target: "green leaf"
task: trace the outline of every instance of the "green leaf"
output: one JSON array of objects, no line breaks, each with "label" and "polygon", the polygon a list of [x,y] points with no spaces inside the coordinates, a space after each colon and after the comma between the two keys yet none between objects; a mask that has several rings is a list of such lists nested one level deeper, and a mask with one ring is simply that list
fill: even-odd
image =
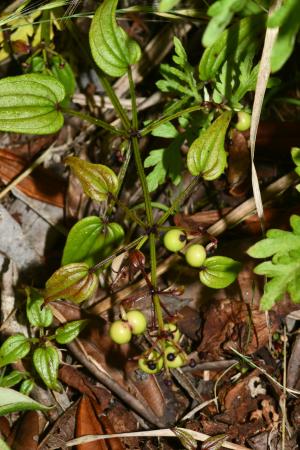
[{"label": "green leaf", "polygon": [[65,344],[69,343],[74,340],[85,327],[87,325],[88,321],[89,320],[77,320],[68,323],[56,329],[55,333],[55,337],[56,341],[60,344]]},{"label": "green leaf", "polygon": [[226,27],[230,22],[235,12],[241,11],[244,7],[246,3],[246,0],[218,0],[213,3],[208,9],[207,14],[212,17],[207,26],[204,32],[202,39],[202,43],[204,47],[208,47],[214,44],[220,36]]},{"label": "green leaf", "polygon": [[68,106],[69,102],[75,91],[76,85],[75,77],[71,67],[68,62],[63,59],[60,55],[55,55],[51,58],[50,67],[51,71],[57,80],[59,80],[64,87],[66,96],[63,102],[63,106]]},{"label": "green leaf", "polygon": [[300,303],[300,216],[294,215],[289,219],[293,230],[292,232],[276,229],[267,230],[266,238],[258,242],[248,249],[248,254],[253,257],[260,258],[265,258],[273,256],[272,261],[266,261],[258,265],[255,269],[255,273],[271,278],[266,284],[264,288],[264,293],[261,299],[261,307],[264,311],[270,309],[274,303],[282,298],[285,292],[288,292],[295,303]]},{"label": "green leaf", "polygon": [[263,32],[265,23],[265,15],[256,15],[244,18],[234,24],[228,29],[224,31],[215,43],[204,51],[199,64],[199,75],[201,80],[206,81],[215,79],[217,73],[226,61],[239,65],[248,53],[254,53],[258,47],[260,34]]},{"label": "green leaf", "polygon": [[60,361],[59,354],[58,350],[52,346],[42,347],[36,349],[33,354],[33,360],[34,366],[39,375],[48,388],[59,391],[61,390],[61,386],[57,379],[58,375],[58,370]]},{"label": "green leaf", "polygon": [[145,168],[151,167],[155,167],[147,176],[147,180],[149,191],[152,192],[157,189],[158,186],[166,181],[167,176],[171,178],[172,183],[176,185],[181,181],[182,163],[180,147],[184,139],[184,134],[179,134],[171,143],[167,148],[154,150],[150,151],[150,155],[145,159],[144,164]]},{"label": "green leaf", "polygon": [[91,297],[95,292],[98,286],[98,279],[95,273],[89,271],[89,266],[85,263],[71,263],[60,268],[50,277],[46,283],[46,288],[44,294],[46,301],[53,301],[61,298],[62,299],[69,300],[75,303],[80,303]]},{"label": "green leaf", "polygon": [[22,334],[17,334],[12,336],[11,336],[5,340],[0,349],[0,367],[10,364],[19,360],[25,357],[29,353],[31,346],[30,340],[26,336]]},{"label": "green leaf", "polygon": [[168,11],[178,4],[180,0],[160,0],[159,5],[159,12],[166,12]]},{"label": "green leaf", "polygon": [[65,91],[63,85],[57,80],[51,76],[39,74],[27,74],[14,77],[4,78],[0,80],[0,130],[19,133],[38,134],[49,134],[57,132],[63,125],[64,119],[59,107],[65,96]]},{"label": "green leaf", "polygon": [[45,304],[43,296],[39,292],[39,291],[33,288],[26,288],[27,299],[26,310],[27,317],[29,321],[32,326],[41,327],[49,327],[53,320],[53,315],[51,309]]},{"label": "green leaf", "polygon": [[174,67],[167,64],[162,64],[160,67],[160,71],[164,78],[164,80],[159,80],[155,85],[163,92],[175,91],[193,98],[197,101],[201,102],[201,97],[198,91],[197,83],[194,77],[194,68],[189,64],[186,52],[182,44],[178,38],[174,36],[174,41],[175,53],[172,58],[174,62],[178,67]]},{"label": "green leaf", "polygon": [[35,401],[29,397],[12,389],[0,387],[0,417],[10,413],[29,410],[48,410],[52,408],[43,405]]},{"label": "green leaf", "polygon": [[[285,254],[293,250],[297,250],[300,251],[300,235],[293,232],[290,232],[282,230],[278,230],[268,230],[266,234],[266,238],[258,242],[249,248],[247,252],[251,257],[258,258],[266,258],[276,254],[279,255]],[[296,223],[295,218],[293,223]]]},{"label": "green leaf", "polygon": [[241,269],[241,264],[238,262],[230,258],[222,256],[215,256],[207,258],[204,262],[204,267],[199,274],[201,282],[205,285],[211,288],[218,289],[224,288],[231,284],[236,278],[238,274]]},{"label": "green leaf", "polygon": [[79,180],[86,195],[96,201],[100,201],[107,200],[109,194],[116,194],[118,187],[118,179],[115,173],[111,169],[104,165],[91,163],[80,159],[80,158],[68,156],[65,160]]},{"label": "green leaf", "polygon": [[11,450],[11,449],[7,444],[1,437],[0,439],[0,450]]},{"label": "green leaf", "polygon": [[3,387],[9,388],[19,383],[23,380],[28,377],[28,373],[26,372],[22,372],[18,370],[12,370],[8,375],[0,377],[0,386]]},{"label": "green leaf", "polygon": [[24,380],[21,384],[20,388],[20,392],[25,395],[29,395],[33,388],[34,388],[35,384],[33,380],[34,379],[27,379],[29,380]]},{"label": "green leaf", "polygon": [[174,125],[170,122],[167,122],[160,125],[153,130],[151,134],[156,137],[171,138],[175,138],[178,134],[178,132]]},{"label": "green leaf", "polygon": [[272,279],[267,282],[264,288],[264,293],[261,299],[260,307],[264,310],[269,310],[274,304],[274,303],[282,298],[285,292],[288,292],[291,296],[292,301],[296,303],[300,303],[300,252],[298,255],[294,255],[285,260],[285,264],[276,263],[275,264],[269,261],[259,264],[255,269],[255,273],[266,276]]},{"label": "green leaf", "polygon": [[136,63],[140,59],[141,51],[138,43],[130,38],[122,28],[118,26],[115,17],[115,13],[118,0],[105,0],[96,11],[91,25],[89,37],[92,55],[97,65],[107,74],[113,77],[118,77],[124,75],[127,71],[129,66]]},{"label": "green leaf", "polygon": [[[299,7],[299,1],[297,0],[285,0],[282,4],[280,8],[278,9],[268,18],[267,24],[268,28],[279,27],[283,25],[290,20],[291,16],[295,14],[297,14],[297,7]],[[299,18],[299,14],[297,17]]]},{"label": "green leaf", "polygon": [[231,118],[231,112],[227,111],[221,114],[206,130],[202,131],[201,135],[193,142],[188,152],[187,159],[187,163],[188,169],[192,175],[200,175],[206,180],[211,180],[215,179],[223,173],[227,164],[227,155],[225,151],[224,144],[226,132]]},{"label": "green leaf", "polygon": [[272,73],[273,73],[281,69],[292,53],[295,45],[296,39],[297,34],[300,28],[300,2],[297,0],[296,1],[291,9],[289,16],[285,22],[279,30],[279,33],[273,47],[271,59],[271,69]]},{"label": "green leaf", "polygon": [[117,223],[104,224],[100,218],[95,216],[90,216],[79,221],[74,225],[70,231],[63,251],[62,264],[63,266],[74,262],[85,262],[90,266],[96,265],[96,263],[110,255],[114,248],[116,248],[122,241],[124,237],[124,229]]}]

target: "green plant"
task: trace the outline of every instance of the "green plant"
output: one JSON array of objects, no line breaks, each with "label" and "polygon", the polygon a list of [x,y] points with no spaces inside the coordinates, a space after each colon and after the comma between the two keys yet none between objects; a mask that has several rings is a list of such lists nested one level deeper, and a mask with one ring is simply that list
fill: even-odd
[{"label": "green plant", "polygon": [[[187,53],[179,39],[174,39],[174,53],[171,64],[162,64],[160,68],[162,77],[157,83],[158,88],[169,95],[170,100],[159,118],[141,123],[131,67],[141,59],[141,48],[116,22],[117,0],[104,0],[95,12],[89,32],[89,44],[98,75],[120,121],[118,127],[68,107],[75,88],[75,79],[70,64],[47,43],[26,59],[26,74],[0,80],[0,130],[21,133],[48,134],[60,131],[66,114],[88,121],[110,136],[121,140],[124,160],[119,174],[105,164],[93,163],[72,155],[66,157],[65,162],[80,182],[86,196],[101,207],[101,214],[82,218],[71,228],[64,247],[61,265],[47,281],[43,291],[30,291],[34,306],[28,307],[27,316],[30,324],[38,329],[38,337],[13,336],[10,341],[3,344],[2,357],[3,366],[31,354],[36,370],[47,386],[53,389],[59,389],[57,378],[60,355],[54,343],[66,344],[76,337],[86,322],[78,321],[59,327],[52,336],[48,329],[52,324],[51,302],[61,299],[79,304],[93,297],[99,287],[99,273],[105,272],[117,254],[135,249],[130,265],[130,278],[140,272],[147,285],[155,313],[154,333],[149,332],[152,347],[144,352],[139,359],[139,367],[147,373],[156,373],[162,369],[179,367],[187,362],[187,357],[177,344],[180,334],[176,324],[164,316],[157,280],[159,234],[164,231],[164,245],[169,251],[180,252],[186,244],[188,231],[169,227],[168,220],[197,187],[200,180],[212,181],[224,174],[227,166],[226,139],[233,115],[237,112],[245,130],[245,119],[249,119],[246,94],[255,89],[259,64],[253,64],[266,24],[266,14],[255,2],[246,3],[220,0],[209,8],[208,13],[212,18],[207,27],[203,39],[206,48],[196,69],[190,64]],[[239,263],[225,256],[206,257],[205,248],[194,243],[187,249],[186,259],[189,264],[200,269],[199,277],[202,283],[214,289],[223,288],[234,282],[240,269]],[[140,311],[134,310],[112,324],[109,332],[112,340],[120,344],[130,342],[132,334],[148,334],[146,319]],[[150,194],[169,179],[177,186],[180,182],[186,164],[192,179],[189,186],[171,200],[171,206],[163,205],[164,211],[157,219],[153,212],[155,207]],[[139,216],[120,201],[120,195],[131,158],[142,189],[144,210]],[[117,78],[124,75],[128,76],[131,105],[131,115],[123,108],[107,77]],[[140,150],[140,139],[146,136],[163,139],[166,144],[152,150],[144,157]],[[142,232],[134,240],[126,237],[137,224]],[[170,1],[160,3],[160,12],[170,8],[180,2]],[[117,207],[124,212],[125,218],[121,224],[114,218]],[[186,160],[181,149],[186,142],[189,148]],[[236,21],[230,26],[234,13]],[[139,251],[144,247],[146,255]],[[47,369],[51,361],[51,370]]]},{"label": "green plant", "polygon": [[[60,362],[60,353],[52,342],[55,341],[59,344],[66,344],[71,342],[78,336],[80,332],[87,324],[87,320],[79,320],[70,322],[57,328],[54,334],[50,333],[53,320],[51,308],[45,304],[42,294],[37,290],[33,288],[27,288],[26,315],[34,336],[29,338],[23,334],[17,334],[9,337],[5,340],[0,348],[0,367],[3,368],[24,358],[32,357],[33,365],[39,376],[48,388],[60,391],[61,387],[57,379],[58,375],[58,369]],[[24,393],[28,394],[34,386],[34,380],[28,372],[22,372],[14,370],[7,375],[2,375],[0,379],[0,386],[4,388],[15,386],[21,382],[20,390]],[[37,336],[36,334],[34,330],[37,330]]]}]

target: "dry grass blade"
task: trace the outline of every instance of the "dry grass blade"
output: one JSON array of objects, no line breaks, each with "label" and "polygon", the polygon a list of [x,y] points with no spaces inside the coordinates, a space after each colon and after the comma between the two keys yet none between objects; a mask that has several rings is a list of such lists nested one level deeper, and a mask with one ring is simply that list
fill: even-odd
[{"label": "dry grass blade", "polygon": [[[66,443],[67,448],[71,446],[103,439],[109,439],[115,437],[121,438],[130,437],[177,437],[175,432],[170,429],[162,429],[160,430],[156,430],[139,432],[127,433],[123,433],[104,435],[93,435],[85,436],[80,438],[74,439]],[[185,433],[190,433],[193,438],[198,441],[203,442],[210,438],[210,436],[203,433],[197,432],[192,430],[181,428],[176,428],[176,430],[180,430]],[[250,448],[232,443],[228,441],[224,441],[222,445],[224,449],[225,448],[235,450],[246,450]]]},{"label": "dry grass blade", "polygon": [[[262,230],[264,232],[263,217],[263,206],[257,174],[254,162],[255,146],[258,127],[265,93],[271,69],[271,58],[272,50],[278,34],[278,28],[267,28],[258,76],[257,81],[253,106],[252,111],[252,116],[250,132],[251,166],[252,164],[252,185],[254,198],[258,216],[261,222]],[[283,0],[276,0],[270,9],[269,14],[270,15],[281,6]]]}]

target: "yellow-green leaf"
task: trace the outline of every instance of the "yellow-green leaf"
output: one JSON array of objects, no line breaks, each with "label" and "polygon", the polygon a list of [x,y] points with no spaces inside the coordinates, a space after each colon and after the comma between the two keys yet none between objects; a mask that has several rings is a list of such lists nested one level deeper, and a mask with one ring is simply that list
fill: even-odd
[{"label": "yellow-green leaf", "polygon": [[91,163],[72,156],[66,158],[66,162],[71,168],[74,173],[78,178],[86,195],[93,199],[93,200],[100,201],[106,200],[109,194],[116,194],[118,187],[118,179],[115,173],[111,169],[104,165]]},{"label": "yellow-green leaf", "polygon": [[60,268],[50,277],[46,283],[46,288],[44,294],[46,301],[53,301],[59,299],[69,300],[75,303],[80,303],[86,300],[92,296],[96,290],[98,285],[98,280],[96,274],[89,271],[89,266],[85,263],[71,263]]},{"label": "yellow-green leaf", "polygon": [[0,130],[20,133],[37,134],[49,134],[57,132],[63,125],[64,119],[59,105],[63,100],[65,96],[65,91],[63,86],[55,77],[42,74],[27,74],[18,76],[4,78],[0,80]]},{"label": "yellow-green leaf", "polygon": [[192,144],[188,152],[187,159],[187,163],[188,169],[193,176],[201,175],[206,180],[213,180],[219,177],[225,170],[227,163],[227,155],[224,146],[225,136],[231,117],[231,112],[227,111],[220,116],[205,130],[201,134]]}]

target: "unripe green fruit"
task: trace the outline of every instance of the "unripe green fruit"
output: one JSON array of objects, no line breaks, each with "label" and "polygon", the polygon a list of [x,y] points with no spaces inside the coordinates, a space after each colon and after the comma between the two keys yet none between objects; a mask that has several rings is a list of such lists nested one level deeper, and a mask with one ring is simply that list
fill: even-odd
[{"label": "unripe green fruit", "polygon": [[127,319],[131,329],[132,334],[137,335],[144,333],[147,327],[147,321],[145,316],[141,311],[137,310],[131,310],[127,312]]},{"label": "unripe green fruit", "polygon": [[202,245],[198,244],[192,244],[187,250],[185,254],[185,257],[188,264],[193,267],[201,267],[203,264],[206,258],[206,251],[204,247]]},{"label": "unripe green fruit", "polygon": [[164,330],[169,332],[172,336],[172,340],[175,342],[178,342],[180,338],[180,332],[176,324],[172,323],[165,323],[164,326]]},{"label": "unripe green fruit", "polygon": [[138,361],[138,365],[140,369],[144,372],[149,374],[153,374],[157,373],[162,369],[163,365],[163,357],[159,355],[159,353],[155,350],[154,350],[145,358],[140,358]]},{"label": "unripe green fruit", "polygon": [[183,353],[179,353],[177,349],[174,346],[170,345],[165,350],[165,356],[167,367],[172,368],[178,368],[182,366],[185,362],[185,358]]},{"label": "unripe green fruit", "polygon": [[250,128],[251,122],[251,115],[248,113],[244,111],[241,111],[237,113],[238,119],[237,123],[235,124],[235,128],[239,131],[246,131]]},{"label": "unripe green fruit", "polygon": [[122,320],[118,320],[114,322],[113,322],[109,330],[109,334],[111,338],[115,343],[119,344],[123,344],[127,343],[131,340],[132,334],[131,329],[129,323]]},{"label": "unripe green fruit", "polygon": [[184,231],[179,229],[172,229],[167,232],[164,236],[164,245],[166,249],[172,252],[177,252],[183,249],[186,243],[187,238],[186,235]]}]

